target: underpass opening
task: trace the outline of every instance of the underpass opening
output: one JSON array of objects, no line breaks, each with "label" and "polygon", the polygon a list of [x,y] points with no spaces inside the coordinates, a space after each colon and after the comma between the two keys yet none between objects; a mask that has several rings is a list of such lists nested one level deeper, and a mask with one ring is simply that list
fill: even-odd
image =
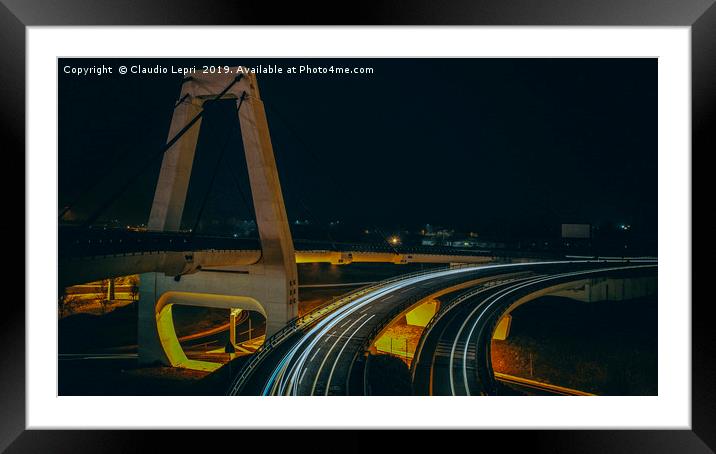
[{"label": "underpass opening", "polygon": [[410,368],[424,331],[431,321],[440,312],[441,301],[458,291],[473,287],[494,279],[502,277],[514,276],[515,273],[509,273],[504,275],[485,277],[474,279],[439,290],[421,299],[408,307],[395,317],[379,332],[371,344],[370,354],[386,354],[400,359]]},{"label": "underpass opening", "polygon": [[139,290],[139,276],[134,274],[103,279],[62,288],[58,300],[58,318],[61,319],[71,315],[83,313],[98,315],[104,315],[118,308],[132,304],[137,301]]},{"label": "underpass opening", "polygon": [[224,363],[232,358],[232,353],[236,356],[252,353],[263,342],[265,331],[265,319],[260,313],[246,310],[177,305],[172,307],[172,314],[175,330],[179,341],[186,355],[191,359],[202,359],[207,361]]},{"label": "underpass opening", "polygon": [[[256,312],[262,315],[265,321],[266,312],[258,301],[250,297],[171,291],[163,294],[157,302],[155,309],[157,331],[162,348],[170,366],[205,371],[213,371],[219,368],[223,363],[219,362],[188,358],[177,336],[172,309],[174,305],[206,307],[225,309],[230,311],[230,320],[226,328],[231,329],[231,324],[241,312],[248,311]],[[237,345],[225,345],[224,351],[231,354],[235,354]],[[255,344],[264,340],[259,337],[253,339]]]},{"label": "underpass opening", "polygon": [[395,318],[376,339],[373,343],[372,348],[376,354],[386,354],[400,359],[410,367],[417,346],[423,331],[426,326],[438,310],[440,306],[440,300],[436,297],[425,299],[413,306],[405,313]]},{"label": "underpass opening", "polygon": [[[529,394],[604,395],[653,395],[657,394],[656,327],[657,277],[651,276],[617,277],[612,276],[578,280],[545,288],[517,300],[511,304],[494,325],[488,355],[495,378],[507,386]],[[507,324],[507,332],[500,333]]]}]

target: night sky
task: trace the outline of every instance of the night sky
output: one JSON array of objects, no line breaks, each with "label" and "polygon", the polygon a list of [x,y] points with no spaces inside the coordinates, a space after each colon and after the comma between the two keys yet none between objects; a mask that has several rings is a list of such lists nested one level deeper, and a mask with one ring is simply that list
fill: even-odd
[{"label": "night sky", "polygon": [[[426,223],[481,232],[543,232],[565,222],[628,223],[646,235],[655,235],[657,227],[657,59],[268,59],[204,60],[161,60],[162,65],[219,64],[253,66],[257,64],[367,66],[376,69],[373,75],[258,75],[258,82],[267,113],[289,217],[322,222],[334,220],[359,227],[381,226],[413,228]],[[130,65],[140,60],[59,60],[59,208],[72,204],[71,218],[82,219],[98,207],[127,178],[142,169],[141,177],[101,217],[131,224],[146,223],[161,160],[144,164],[166,141],[171,114],[180,89],[181,74],[79,76],[62,74],[63,65]],[[232,101],[206,107],[183,223],[191,228],[204,198],[222,145],[228,146],[201,219],[251,218],[248,179]],[[160,60],[141,60],[149,67]]]}]

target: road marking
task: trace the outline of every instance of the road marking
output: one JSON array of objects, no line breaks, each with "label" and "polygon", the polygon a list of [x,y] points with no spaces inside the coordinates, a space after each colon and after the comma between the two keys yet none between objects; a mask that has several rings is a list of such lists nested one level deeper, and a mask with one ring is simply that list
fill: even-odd
[{"label": "road marking", "polygon": [[337,337],[335,342],[331,346],[331,347],[323,358],[323,360],[320,365],[313,384],[311,391],[311,395],[314,395],[317,382],[319,378],[323,368],[330,354],[337,344],[338,342],[343,336],[351,327],[362,319],[366,315],[362,315],[350,324],[348,328],[344,330],[340,337]]},{"label": "road marking", "polygon": [[[287,384],[289,394],[293,386],[292,381],[296,380],[299,372],[303,366],[310,351],[328,331],[345,317],[350,315],[362,307],[367,305],[396,290],[412,284],[419,285],[422,281],[441,278],[445,276],[473,271],[477,268],[472,267],[456,270],[452,269],[418,276],[409,277],[368,292],[363,296],[355,299],[318,322],[309,332],[292,347],[285,357],[291,359],[298,354],[298,360],[288,367],[288,363],[280,362],[285,366],[279,370],[275,370],[269,381],[279,380],[279,392],[283,393],[284,388]],[[301,353],[297,353],[306,342],[310,343]],[[493,267],[512,266],[516,265],[496,265]],[[294,389],[294,396],[298,390]]]},{"label": "road marking", "polygon": [[[399,278],[393,282],[389,282],[374,290],[368,290],[363,295],[352,300],[320,320],[306,332],[286,354],[272,374],[264,389],[264,394],[277,389],[274,385],[278,379],[278,386],[281,393],[287,383],[290,391],[292,386],[291,381],[296,379],[299,371],[305,363],[309,353],[322,336],[337,324],[342,322],[343,318],[351,314],[370,303],[401,288],[412,285],[420,285],[428,281],[448,276],[471,272],[503,268],[518,268],[537,265],[574,263],[573,261],[555,261],[518,264],[506,264],[468,267],[464,268],[443,270],[433,272],[432,270],[424,274]],[[288,367],[289,362],[298,354],[298,360]],[[289,377],[285,376],[290,369]]]},{"label": "road marking", "polygon": [[353,332],[349,337],[344,343],[341,349],[335,359],[328,378],[325,394],[327,396],[330,389],[330,386],[332,379],[333,374],[338,363],[340,357],[346,347],[352,338],[369,320],[375,316],[375,313],[369,317],[357,328]]},{"label": "road marking", "polygon": [[461,325],[455,337],[451,348],[449,364],[449,374],[451,395],[456,396],[454,372],[454,362],[455,352],[457,348],[457,344],[467,323],[474,314],[477,311],[491,299],[503,292],[507,289],[502,289],[495,294],[489,295],[474,308],[465,319]]},{"label": "road marking", "polygon": [[[499,292],[486,300],[490,300],[488,304],[484,302],[476,307],[465,321],[461,327],[461,331],[464,326],[476,311],[476,310],[484,305],[485,309],[478,315],[467,336],[462,361],[463,381],[467,395],[471,395],[469,390],[466,358],[467,354],[467,347],[476,327],[479,323],[481,319],[490,308],[507,295],[509,294],[538,283],[547,282],[551,280],[556,280],[567,277],[592,274],[596,272],[600,272],[639,268],[644,266],[630,266],[626,267],[617,267],[597,269],[583,270],[539,277],[528,281],[510,286],[507,290]],[[451,387],[454,396],[454,389],[452,381],[453,377],[451,368]],[[449,364],[452,366],[452,356]],[[457,345],[453,345],[453,353],[456,346]]]},{"label": "road marking", "polygon": [[[413,277],[398,284],[385,286],[375,290],[375,294],[368,294],[348,303],[318,322],[311,330],[292,347],[288,353],[284,356],[284,360],[289,360],[298,354],[299,356],[298,360],[290,367],[290,377],[286,376],[287,367],[275,369],[269,381],[273,382],[278,379],[279,381],[279,392],[282,393],[287,383],[289,393],[294,385],[290,382],[297,378],[298,373],[305,363],[308,355],[312,349],[328,331],[345,317],[352,315],[355,311],[374,300],[388,293],[395,288],[413,281]],[[264,396],[269,389],[273,395],[276,388],[269,383],[264,389]],[[310,344],[299,354],[299,350],[306,341]],[[283,360],[280,364],[286,365]],[[295,395],[298,390],[294,390]]]},{"label": "road marking", "polygon": [[[288,363],[294,356],[299,355],[299,359],[290,368],[291,370],[302,367],[315,344],[319,342],[318,337],[322,336],[338,323],[342,322],[343,318],[370,303],[401,288],[404,288],[409,285],[416,286],[426,285],[429,281],[447,276],[470,272],[501,269],[506,268],[518,270],[524,267],[532,267],[538,265],[558,264],[563,265],[578,263],[598,263],[594,260],[554,260],[517,264],[504,264],[480,266],[473,266],[464,268],[443,270],[429,270],[425,274],[397,277],[395,281],[389,281],[374,289],[365,289],[346,297],[348,301],[344,305],[329,313],[308,329],[305,333],[289,351],[274,370],[264,388],[264,395],[275,389],[276,380],[280,381],[279,387],[283,388],[283,383]],[[233,388],[235,392],[238,385]],[[302,353],[298,352],[303,349]],[[295,373],[294,377],[299,374]]]},{"label": "road marking", "polygon": [[309,360],[310,363],[315,357],[321,349],[321,347],[319,347],[312,356]]}]

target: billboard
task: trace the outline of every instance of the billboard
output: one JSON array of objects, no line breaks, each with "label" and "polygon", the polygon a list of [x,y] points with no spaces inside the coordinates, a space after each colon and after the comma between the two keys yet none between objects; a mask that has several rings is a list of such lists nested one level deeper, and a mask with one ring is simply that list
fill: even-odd
[{"label": "billboard", "polygon": [[562,238],[590,238],[591,234],[591,228],[590,224],[562,224],[561,229],[562,234]]}]

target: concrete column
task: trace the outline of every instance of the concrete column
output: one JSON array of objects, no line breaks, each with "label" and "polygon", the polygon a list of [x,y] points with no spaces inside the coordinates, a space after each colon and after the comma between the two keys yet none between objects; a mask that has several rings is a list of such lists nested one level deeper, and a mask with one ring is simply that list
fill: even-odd
[{"label": "concrete column", "polygon": [[267,292],[260,301],[266,310],[267,318],[267,337],[280,329],[291,319],[297,315],[298,303],[298,284],[294,248],[286,213],[264,107],[260,97],[254,74],[249,74],[245,79],[248,84],[247,97],[238,113],[256,217],[262,250],[262,263],[264,267]]},{"label": "concrete column", "polygon": [[115,300],[115,281],[112,277],[108,280],[107,293],[107,301],[111,301]]},{"label": "concrete column", "polygon": [[[168,139],[172,139],[200,110],[204,101],[224,92],[224,99],[244,100],[238,112],[253,201],[262,250],[261,259],[258,263],[244,267],[241,274],[233,274],[230,268],[224,274],[197,272],[183,275],[180,281],[174,281],[171,277],[154,273],[142,274],[140,288],[138,341],[141,362],[159,361],[167,365],[170,357],[163,350],[157,327],[158,320],[156,306],[165,292],[181,290],[204,294],[249,296],[259,303],[266,318],[266,335],[271,336],[298,314],[298,282],[295,253],[282,195],[264,107],[260,97],[255,74],[250,73],[226,90],[235,79],[237,72],[230,74],[207,74],[195,75],[182,86],[181,97],[188,95],[185,102],[175,108]],[[200,126],[198,121],[164,154],[148,224],[149,231],[177,231],[180,227]]]},{"label": "concrete column", "polygon": [[[195,151],[200,129],[201,120],[199,120],[165,153],[163,159],[148,223],[148,229],[158,231],[176,231],[180,229],[182,215],[194,159]],[[201,111],[203,101],[191,96],[175,108],[167,141],[171,140],[176,134],[190,122],[193,117]]]},{"label": "concrete column", "polygon": [[235,346],[237,345],[236,338],[236,320],[237,316],[241,313],[241,309],[230,309],[230,340],[231,344]]},{"label": "concrete column", "polygon": [[161,276],[159,273],[150,272],[141,274],[139,286],[138,318],[137,335],[139,360],[140,364],[150,364],[159,363],[165,365],[170,365],[166,354],[160,340],[157,328],[156,303],[159,296],[157,290],[157,278]]},{"label": "concrete column", "polygon": [[511,320],[512,318],[510,314],[505,314],[500,320],[493,333],[492,339],[499,340],[505,340],[508,338],[511,324]]}]

